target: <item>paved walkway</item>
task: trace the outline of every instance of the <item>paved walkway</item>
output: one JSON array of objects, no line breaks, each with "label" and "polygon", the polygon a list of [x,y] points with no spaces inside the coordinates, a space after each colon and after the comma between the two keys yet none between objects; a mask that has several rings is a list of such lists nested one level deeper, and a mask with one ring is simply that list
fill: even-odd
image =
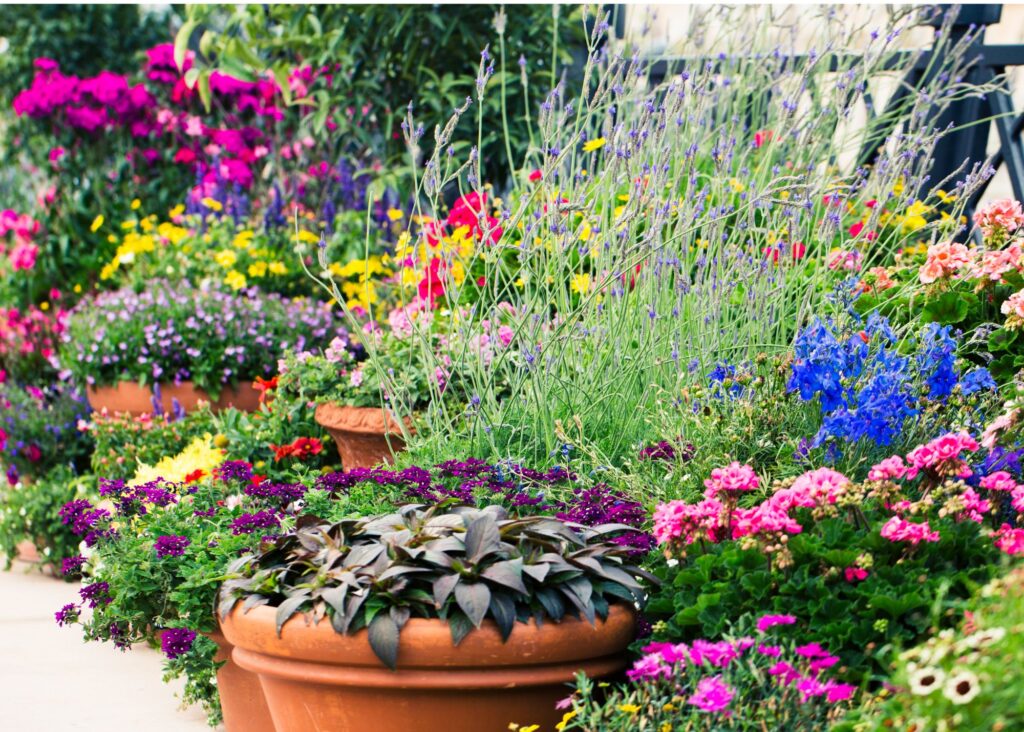
[{"label": "paved walkway", "polygon": [[10,572],[0,571],[0,701],[4,710],[0,727],[6,732],[195,732],[210,729],[200,708],[180,709],[180,684],[163,684],[160,652],[140,646],[123,653],[104,643],[84,643],[79,627],[58,628],[53,619],[55,610],[74,599],[78,585],[67,584],[16,563]]}]

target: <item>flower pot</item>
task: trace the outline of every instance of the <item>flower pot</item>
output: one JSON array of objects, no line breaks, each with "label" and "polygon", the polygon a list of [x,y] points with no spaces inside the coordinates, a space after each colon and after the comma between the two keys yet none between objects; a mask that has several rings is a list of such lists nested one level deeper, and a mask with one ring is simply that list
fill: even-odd
[{"label": "flower pot", "polygon": [[[259,406],[260,392],[249,383],[240,384],[237,389],[224,388],[215,402],[206,392],[197,388],[190,381],[179,384],[168,383],[160,385],[161,403],[164,412],[172,411],[175,398],[187,412],[195,411],[200,401],[210,402],[214,412],[231,407],[248,412],[256,411]],[[122,381],[114,386],[87,387],[87,397],[92,409],[98,411],[105,410],[110,413],[126,413],[135,416],[154,413],[153,392],[149,386],[141,386],[136,382]]]},{"label": "flower pot", "polygon": [[42,562],[42,558],[36,546],[32,541],[26,540],[20,542],[16,545],[17,553],[17,559],[24,562],[34,564]]},{"label": "flower pot", "polygon": [[226,662],[217,670],[217,683],[226,732],[276,732],[258,676],[239,667],[232,659],[232,646],[219,631],[208,635],[220,647],[214,660]]},{"label": "flower pot", "polygon": [[386,668],[371,651],[365,629],[350,636],[336,633],[328,620],[313,626],[297,615],[284,624],[280,638],[275,631],[275,608],[260,606],[244,614],[240,604],[222,623],[222,631],[235,648],[232,656],[240,667],[259,674],[277,732],[309,732],[313,729],[334,732],[408,732],[435,728],[453,732],[503,732],[511,722],[551,729],[563,716],[554,705],[570,693],[566,685],[580,669],[593,678],[611,674],[627,666],[625,650],[634,637],[634,614],[631,608],[614,606],[607,621],[590,622],[568,618],[561,623],[517,624],[505,644],[494,622],[487,621],[455,647],[446,621],[412,618],[401,631],[397,671]]},{"label": "flower pot", "polygon": [[[398,422],[381,408],[347,406],[335,403],[326,403],[318,406],[315,412],[315,420],[327,430],[336,443],[344,469],[369,468],[384,462],[391,464],[393,453],[405,449],[405,442]],[[406,417],[406,427],[411,425]]]}]

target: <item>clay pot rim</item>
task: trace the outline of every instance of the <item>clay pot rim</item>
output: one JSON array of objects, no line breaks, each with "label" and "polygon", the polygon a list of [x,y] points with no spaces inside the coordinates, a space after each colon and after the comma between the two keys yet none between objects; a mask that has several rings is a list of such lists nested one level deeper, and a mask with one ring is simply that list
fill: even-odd
[{"label": "clay pot rim", "polygon": [[[503,643],[496,623],[486,619],[479,629],[471,631],[457,647],[453,645],[448,621],[438,619],[412,618],[400,632],[398,671],[433,670],[457,671],[461,669],[478,673],[493,668],[528,668],[601,659],[620,654],[635,637],[635,608],[616,602],[610,606],[607,620],[596,619],[594,626],[584,619],[568,616],[558,623],[547,619],[539,628],[532,619],[527,623],[516,622],[509,639]],[[358,668],[363,672],[375,670],[394,675],[375,655],[369,645],[366,628],[350,635],[337,634],[327,617],[316,624],[301,614],[290,617],[282,627],[280,637],[276,631],[276,607],[265,605],[245,611],[239,602],[227,616],[221,619],[221,630],[230,644],[245,651],[244,657],[258,656],[319,665]]]},{"label": "clay pot rim", "polygon": [[[350,405],[341,402],[331,401],[318,404],[314,414],[315,421],[327,430],[354,434],[385,435],[391,439],[405,441],[400,425],[392,413],[381,407],[365,407]],[[412,424],[412,419],[405,415],[402,419],[407,433],[416,434]],[[356,420],[345,420],[343,415],[355,416]]]}]

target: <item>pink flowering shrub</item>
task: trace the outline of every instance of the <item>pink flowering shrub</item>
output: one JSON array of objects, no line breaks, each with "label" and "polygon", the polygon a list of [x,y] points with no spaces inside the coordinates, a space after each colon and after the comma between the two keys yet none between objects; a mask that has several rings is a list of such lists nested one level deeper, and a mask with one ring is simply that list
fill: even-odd
[{"label": "pink flowering shrub", "polygon": [[599,730],[611,732],[641,729],[734,730],[770,729],[774,730],[823,729],[843,715],[858,688],[833,678],[840,659],[816,642],[797,642],[792,626],[798,621],[794,616],[762,616],[757,622],[757,631],[751,635],[727,636],[717,642],[699,638],[689,643],[651,642],[642,648],[642,655],[626,673],[628,681],[613,687],[607,694],[597,694],[594,683],[580,675],[575,692],[560,704],[568,709],[563,719],[565,730]]},{"label": "pink flowering shrub", "polygon": [[975,583],[989,579],[1002,556],[1024,555],[1023,488],[1005,470],[978,476],[974,464],[981,445],[967,433],[949,433],[872,465],[864,482],[855,482],[831,468],[821,468],[769,485],[749,467],[735,463],[712,472],[700,501],[670,501],[657,506],[653,519],[654,536],[670,562],[658,571],[665,584],[647,610],[661,621],[655,637],[670,642],[723,633],[728,622],[767,610],[784,614],[763,619],[764,624],[788,622],[793,615],[807,620],[809,639],[832,645],[843,660],[847,678],[860,679],[878,661],[871,651],[881,644],[916,640],[934,620],[930,610],[937,596],[946,604],[968,596]]}]

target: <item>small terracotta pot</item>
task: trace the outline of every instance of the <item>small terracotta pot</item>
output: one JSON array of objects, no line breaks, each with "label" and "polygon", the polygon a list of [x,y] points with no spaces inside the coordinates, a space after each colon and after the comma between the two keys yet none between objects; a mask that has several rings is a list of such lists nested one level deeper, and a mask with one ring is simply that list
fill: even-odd
[{"label": "small terracotta pot", "polygon": [[220,632],[207,634],[220,647],[214,660],[226,662],[217,670],[217,683],[226,732],[276,732],[258,676],[239,667],[232,659],[232,646]]},{"label": "small terracotta pot", "polygon": [[42,558],[33,542],[28,540],[24,540],[16,545],[17,553],[17,559],[27,563],[42,563]]},{"label": "small terracotta pot", "polygon": [[[187,412],[195,411],[200,401],[210,402],[214,412],[231,407],[248,412],[256,411],[259,407],[260,392],[248,383],[240,384],[237,389],[223,388],[216,402],[212,400],[206,392],[197,388],[191,382],[160,384],[161,402],[164,412],[171,412],[175,398]],[[127,413],[133,416],[154,413],[153,392],[149,386],[140,386],[137,382],[120,381],[116,386],[87,387],[87,398],[93,410],[100,411],[105,409],[110,413]]]},{"label": "small terracotta pot", "polygon": [[275,608],[263,606],[244,613],[239,605],[222,623],[222,631],[234,647],[234,662],[260,676],[277,732],[364,732],[409,732],[434,728],[454,732],[503,732],[512,721],[549,730],[563,717],[554,704],[570,692],[566,685],[581,670],[596,678],[619,671],[627,665],[625,650],[634,637],[635,618],[631,607],[613,606],[607,621],[598,621],[596,625],[570,618],[560,623],[546,622],[541,626],[517,623],[507,643],[503,643],[496,625],[489,620],[454,647],[449,626],[442,620],[413,619],[401,630],[397,672],[387,669],[372,652],[364,629],[351,636],[336,634],[329,621],[308,625],[300,615],[285,623],[280,638],[275,631]]},{"label": "small terracotta pot", "polygon": [[[380,464],[393,462],[393,454],[405,449],[405,442],[398,422],[384,410],[374,407],[355,407],[332,403],[326,403],[318,406],[315,412],[315,420],[327,430],[336,443],[341,460],[343,469],[368,468]],[[410,422],[406,417],[406,427],[410,428]]]}]

